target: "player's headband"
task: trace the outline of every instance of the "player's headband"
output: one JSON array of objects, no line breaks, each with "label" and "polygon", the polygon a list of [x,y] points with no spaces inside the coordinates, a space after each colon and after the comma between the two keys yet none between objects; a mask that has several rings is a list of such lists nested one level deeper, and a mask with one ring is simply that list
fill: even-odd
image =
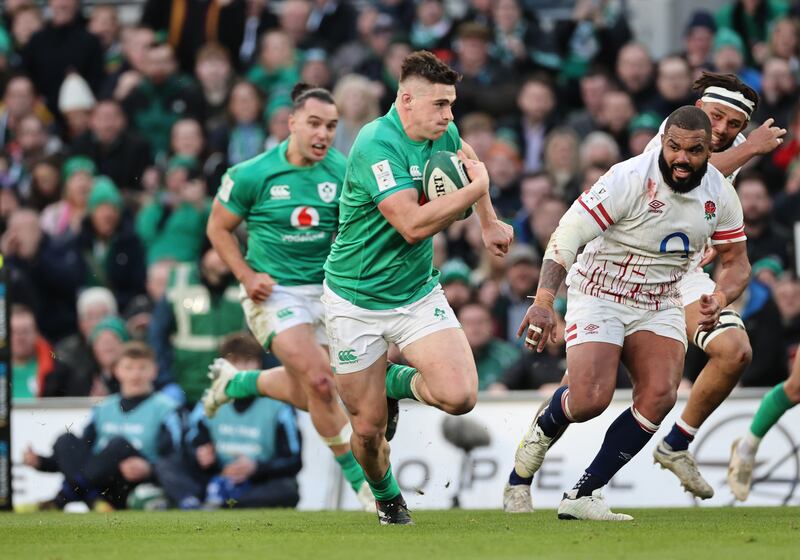
[{"label": "player's headband", "polygon": [[747,99],[742,93],[715,86],[709,86],[704,91],[700,101],[709,102],[713,102],[722,104],[734,109],[744,114],[749,121],[755,106],[752,101]]}]

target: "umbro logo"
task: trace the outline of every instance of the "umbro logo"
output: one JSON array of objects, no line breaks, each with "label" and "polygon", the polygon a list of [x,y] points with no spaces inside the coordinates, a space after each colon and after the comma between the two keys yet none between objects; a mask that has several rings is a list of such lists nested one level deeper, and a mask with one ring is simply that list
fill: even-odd
[{"label": "umbro logo", "polygon": [[649,212],[652,213],[662,213],[663,211],[662,209],[665,205],[665,203],[656,199],[653,199],[648,205],[650,208]]},{"label": "umbro logo", "polygon": [[600,327],[597,325],[593,324],[589,323],[591,324],[585,326],[583,330],[587,334],[595,334],[598,330]]}]

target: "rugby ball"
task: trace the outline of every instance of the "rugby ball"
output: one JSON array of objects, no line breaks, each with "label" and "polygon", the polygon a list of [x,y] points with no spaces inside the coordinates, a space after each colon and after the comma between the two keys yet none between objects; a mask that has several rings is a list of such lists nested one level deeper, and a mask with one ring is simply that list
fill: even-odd
[{"label": "rugby ball", "polygon": [[[423,187],[426,198],[430,201],[455,191],[469,184],[470,180],[463,164],[455,153],[447,151],[439,151],[431,155],[425,166],[423,173]],[[460,219],[468,217],[472,212],[471,206]]]}]

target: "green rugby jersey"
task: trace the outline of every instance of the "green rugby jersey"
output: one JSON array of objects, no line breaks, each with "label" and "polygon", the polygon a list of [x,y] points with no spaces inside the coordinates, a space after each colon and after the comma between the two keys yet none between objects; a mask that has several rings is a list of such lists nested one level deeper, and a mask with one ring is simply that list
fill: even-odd
[{"label": "green rugby jersey", "polygon": [[340,203],[339,231],[325,265],[325,280],[330,289],[341,297],[362,308],[377,310],[394,308],[412,303],[430,293],[438,281],[439,273],[432,265],[433,244],[430,238],[413,245],[408,244],[402,236],[384,217],[378,209],[378,204],[387,197],[403,189],[416,189],[418,197],[423,195],[422,172],[431,153],[442,150],[455,151],[461,148],[461,140],[456,126],[451,122],[445,134],[435,141],[413,141],[406,135],[394,105],[387,114],[364,126],[358,135],[350,152]]},{"label": "green rugby jersey", "polygon": [[323,160],[309,167],[297,167],[287,161],[286,152],[288,144],[288,139],[268,152],[234,166],[224,175],[216,197],[224,207],[246,221],[249,237],[246,261],[254,271],[268,273],[278,284],[286,286],[321,284],[324,276],[322,268],[336,233],[339,208],[338,201],[345,172],[346,159],[340,152],[331,147]]}]

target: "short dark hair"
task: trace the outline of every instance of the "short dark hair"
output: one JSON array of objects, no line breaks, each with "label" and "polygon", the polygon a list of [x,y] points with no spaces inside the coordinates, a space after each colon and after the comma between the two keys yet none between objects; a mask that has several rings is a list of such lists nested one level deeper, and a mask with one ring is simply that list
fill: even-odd
[{"label": "short dark hair", "polygon": [[685,105],[672,112],[667,119],[664,128],[665,133],[669,130],[671,126],[676,126],[685,130],[704,130],[708,139],[711,135],[711,126],[710,119],[702,109],[692,105]]},{"label": "short dark hair", "polygon": [[293,88],[291,92],[292,108],[292,113],[303,108],[307,100],[313,98],[326,103],[336,105],[331,92],[324,88],[315,86],[302,82],[298,82]]},{"label": "short dark hair", "polygon": [[19,303],[13,303],[10,308],[10,312],[9,316],[18,315],[29,315],[35,318],[35,314],[32,308],[27,305]]},{"label": "short dark hair", "polygon": [[726,74],[703,71],[701,77],[694,82],[692,89],[701,93],[707,88],[712,86],[719,87],[738,92],[754,104],[751,114],[755,113],[758,107],[759,101],[759,95],[755,90],[740,80],[736,75],[728,73]]},{"label": "short dark hair", "polygon": [[253,360],[261,362],[263,355],[263,349],[257,340],[251,335],[247,333],[235,333],[225,337],[220,344],[219,351],[220,356],[228,360]]},{"label": "short dark hair", "polygon": [[119,360],[126,358],[136,360],[146,360],[155,364],[156,362],[155,355],[150,346],[143,342],[139,341],[131,341],[123,344],[123,348]]},{"label": "short dark hair", "polygon": [[400,75],[400,83],[409,78],[416,76],[435,84],[455,85],[461,79],[461,75],[439,59],[429,51],[421,50],[412,53],[407,56],[402,64]]}]

